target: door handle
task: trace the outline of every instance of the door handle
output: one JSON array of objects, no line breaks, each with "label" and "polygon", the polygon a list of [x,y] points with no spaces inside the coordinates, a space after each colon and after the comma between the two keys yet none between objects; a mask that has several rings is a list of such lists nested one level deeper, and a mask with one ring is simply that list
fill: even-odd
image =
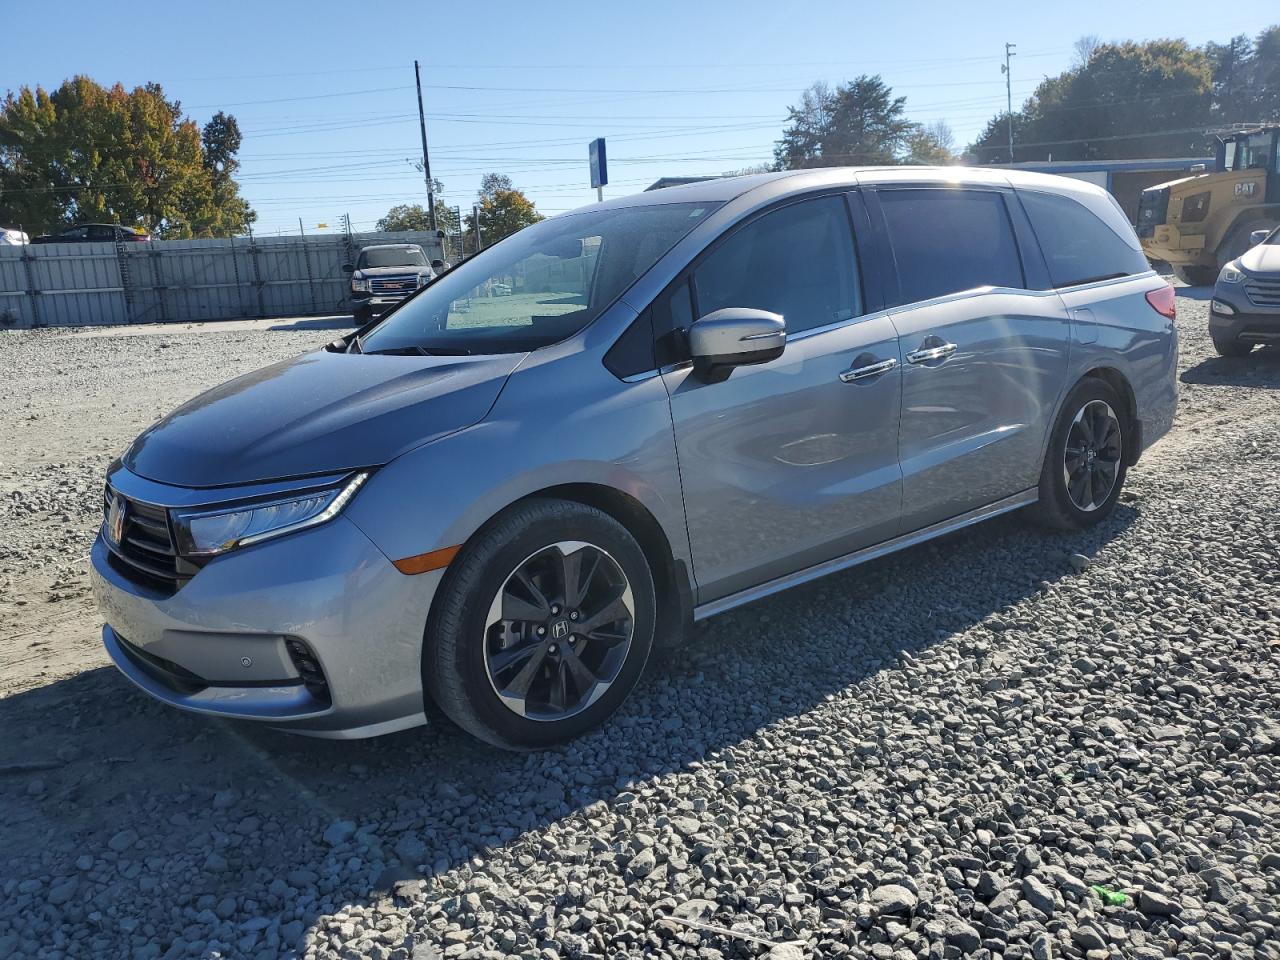
[{"label": "door handle", "polygon": [[897,366],[898,362],[896,358],[889,358],[864,366],[851,368],[843,372],[839,376],[842,382],[848,383],[880,375],[893,369]]},{"label": "door handle", "polygon": [[905,358],[913,365],[946,358],[957,351],[957,344],[947,342],[936,346],[924,347],[908,353]]}]

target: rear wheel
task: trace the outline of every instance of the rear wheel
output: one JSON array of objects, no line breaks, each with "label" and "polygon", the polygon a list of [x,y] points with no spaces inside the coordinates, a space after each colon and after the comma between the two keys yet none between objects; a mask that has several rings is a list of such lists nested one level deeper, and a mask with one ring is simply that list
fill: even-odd
[{"label": "rear wheel", "polygon": [[619,706],[638,681],[652,646],[656,612],[653,579],[644,553],[625,527],[603,512],[574,502],[531,499],[496,519],[460,554],[443,582],[424,648],[424,684],[440,708],[457,724],[484,741],[509,749],[534,749],[570,739],[602,723]]},{"label": "rear wheel", "polygon": [[1113,387],[1101,380],[1086,377],[1071,391],[1055,426],[1042,470],[1036,515],[1044,524],[1061,529],[1082,529],[1098,523],[1109,515],[1118,499],[1127,471],[1125,460],[1127,437],[1122,402]]}]

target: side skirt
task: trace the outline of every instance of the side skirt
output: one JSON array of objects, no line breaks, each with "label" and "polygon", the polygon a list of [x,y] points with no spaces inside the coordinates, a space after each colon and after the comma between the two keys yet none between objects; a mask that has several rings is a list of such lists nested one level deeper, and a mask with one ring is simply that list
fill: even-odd
[{"label": "side skirt", "polygon": [[695,607],[694,621],[701,620],[821,577],[858,565],[1032,504],[1038,500],[1038,489],[1034,487],[986,506],[951,519],[772,580],[765,583]]}]

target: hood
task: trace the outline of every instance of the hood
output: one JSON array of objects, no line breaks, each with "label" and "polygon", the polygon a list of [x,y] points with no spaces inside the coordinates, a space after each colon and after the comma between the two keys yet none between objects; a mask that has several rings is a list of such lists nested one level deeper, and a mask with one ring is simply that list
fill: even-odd
[{"label": "hood", "polygon": [[1206,174],[1200,173],[1156,184],[1143,188],[1142,193],[1164,190],[1168,190],[1172,193],[1172,189],[1181,185],[1195,180],[1205,176]]},{"label": "hood", "polygon": [[362,277],[397,276],[427,273],[433,273],[432,269],[425,265],[401,265],[388,267],[364,267],[354,271]]},{"label": "hood", "polygon": [[1239,262],[1244,271],[1250,274],[1266,273],[1271,274],[1280,274],[1280,243],[1272,243],[1258,244],[1239,257]]},{"label": "hood", "polygon": [[145,431],[123,456],[123,464],[132,472],[157,482],[190,487],[226,486],[382,465],[409,449],[477,423],[488,414],[507,378],[526,354],[507,354],[479,357],[410,357],[333,353],[321,350],[269,366],[226,383],[194,398]]}]

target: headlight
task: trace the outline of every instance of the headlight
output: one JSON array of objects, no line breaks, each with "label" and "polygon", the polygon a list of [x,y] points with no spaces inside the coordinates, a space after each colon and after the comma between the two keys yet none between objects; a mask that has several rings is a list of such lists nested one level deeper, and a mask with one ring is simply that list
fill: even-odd
[{"label": "headlight", "polygon": [[427,273],[422,273],[418,275],[418,286],[421,287],[426,285],[432,278],[431,274]]},{"label": "headlight", "polygon": [[173,521],[179,553],[189,556],[212,556],[324,523],[338,515],[367,478],[369,473],[359,473],[342,485],[233,507],[219,507],[173,512]]},{"label": "headlight", "polygon": [[1240,271],[1235,263],[1231,263],[1224,266],[1218,278],[1220,282],[1231,283],[1241,282],[1244,278],[1244,274]]},{"label": "headlight", "polygon": [[352,292],[370,292],[370,282],[368,278],[353,276],[351,280],[351,288]]}]

